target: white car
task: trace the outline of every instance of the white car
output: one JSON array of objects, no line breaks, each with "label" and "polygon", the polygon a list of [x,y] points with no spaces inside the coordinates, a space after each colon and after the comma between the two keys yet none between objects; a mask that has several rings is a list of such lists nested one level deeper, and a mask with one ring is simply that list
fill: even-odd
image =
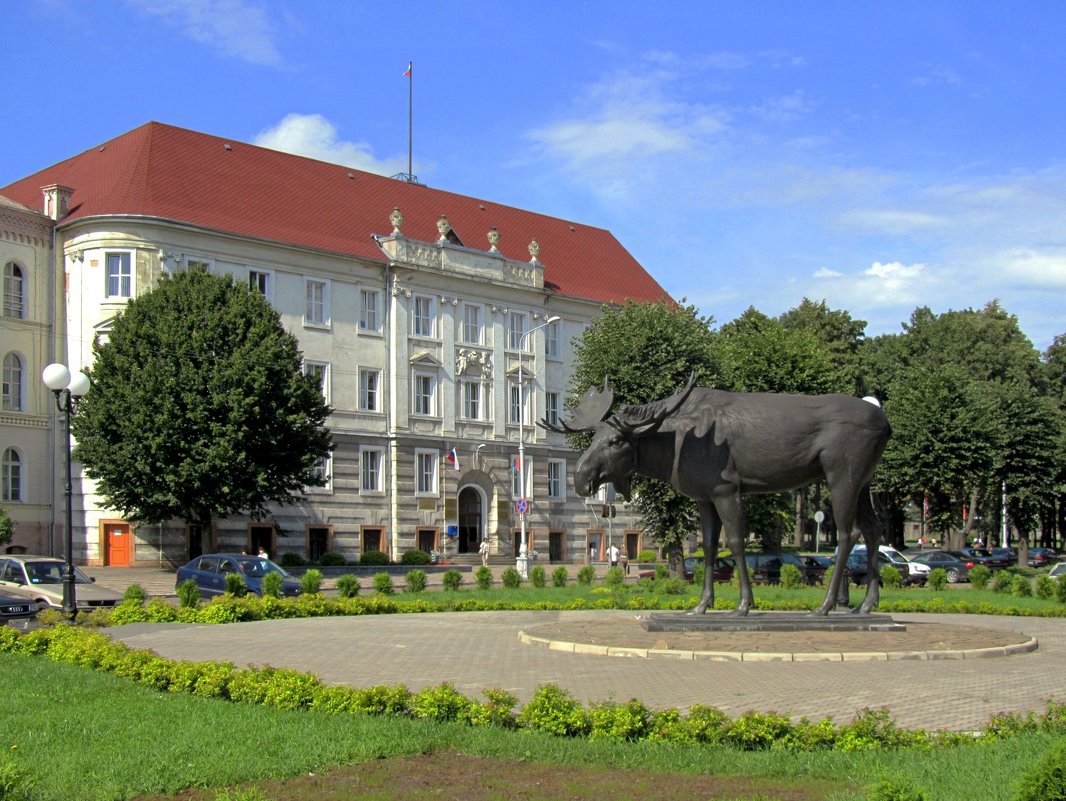
[{"label": "white car", "polygon": [[1055,578],[1066,576],[1066,562],[1059,562],[1053,566],[1049,574],[1050,577]]},{"label": "white car", "polygon": [[[907,572],[905,583],[925,585],[932,568],[928,565],[909,560],[897,550],[887,545],[880,545],[878,551],[895,565]],[[853,553],[865,553],[865,544],[860,544],[855,546]]]}]

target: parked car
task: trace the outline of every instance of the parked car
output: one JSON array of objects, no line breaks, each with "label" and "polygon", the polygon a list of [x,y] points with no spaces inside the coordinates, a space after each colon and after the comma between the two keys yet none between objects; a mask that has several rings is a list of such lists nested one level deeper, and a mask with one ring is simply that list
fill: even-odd
[{"label": "parked car", "polygon": [[991,558],[998,560],[1004,560],[1007,566],[1016,566],[1018,562],[1018,553],[1016,548],[1010,547],[994,547],[989,550]]},{"label": "parked car", "polygon": [[10,621],[27,620],[36,616],[38,609],[37,601],[6,591],[0,591],[0,626]]},{"label": "parked car", "polygon": [[955,551],[946,551],[949,553],[956,556],[969,564],[970,569],[977,565],[982,565],[991,570],[1003,569],[1011,565],[1010,560],[1002,557],[994,557],[988,550],[971,547],[965,547]]},{"label": "parked car", "polygon": [[215,553],[202,555],[195,558],[177,570],[175,587],[179,586],[185,581],[191,579],[196,583],[202,597],[209,598],[226,593],[226,575],[234,572],[243,576],[248,592],[257,595],[262,595],[262,580],[268,573],[276,573],[282,576],[281,596],[286,597],[297,597],[301,592],[300,583],[282,568],[267,558],[240,554]]},{"label": "parked car", "polygon": [[969,567],[966,562],[951,554],[943,551],[933,550],[935,551],[923,551],[910,557],[912,562],[928,565],[931,569],[942,568],[947,572],[948,583],[957,583],[963,581],[968,581]]},{"label": "parked car", "polygon": [[1029,549],[1028,554],[1028,565],[1031,567],[1044,567],[1055,563],[1060,560],[1060,556],[1054,549],[1038,547]]},{"label": "parked car", "polygon": [[[880,554],[898,568],[905,585],[925,585],[931,568],[926,564],[909,560],[899,551],[887,545],[881,545],[878,549]],[[855,546],[853,553],[865,555],[866,548],[863,543]]]},{"label": "parked car", "polygon": [[[63,609],[63,580],[66,573],[66,564],[63,560],[52,557],[29,555],[6,555],[0,558],[0,589],[12,594],[35,601],[39,608]],[[114,607],[123,601],[122,593],[96,585],[94,580],[75,566],[75,592],[77,611],[85,611],[102,607]]]},{"label": "parked car", "polygon": [[[714,573],[714,582],[727,583],[732,579],[734,566],[732,561],[725,558],[719,557],[716,561]],[[683,559],[683,576],[686,581],[693,581],[696,566],[704,561],[702,556],[690,556]],[[638,578],[655,578],[656,573],[654,569],[639,571]]]},{"label": "parked car", "polygon": [[1049,576],[1056,579],[1061,577],[1066,576],[1066,562],[1059,562],[1054,565],[1049,573]]},{"label": "parked car", "polygon": [[[847,577],[857,585],[865,585],[867,581],[867,554],[865,548],[853,550],[846,563]],[[906,565],[902,565],[891,560],[883,553],[879,552],[877,556],[877,569],[879,573],[886,565],[897,571],[900,576],[901,583],[906,583],[909,576],[909,569]]]},{"label": "parked car", "polygon": [[808,554],[799,556],[804,565],[805,570],[810,584],[819,584],[823,582],[825,574],[833,565],[831,558],[818,554]]},{"label": "parked car", "polygon": [[819,583],[825,571],[817,566],[812,566],[805,562],[803,558],[792,552],[755,552],[745,554],[746,563],[755,583],[762,583],[775,584],[780,583],[781,568],[786,564],[792,564],[800,570],[808,584],[815,584]]}]

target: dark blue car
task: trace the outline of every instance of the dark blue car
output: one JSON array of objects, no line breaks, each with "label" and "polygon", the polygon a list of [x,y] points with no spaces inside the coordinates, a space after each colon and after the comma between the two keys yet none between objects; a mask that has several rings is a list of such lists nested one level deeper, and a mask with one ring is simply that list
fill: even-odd
[{"label": "dark blue car", "polygon": [[281,597],[296,597],[301,593],[300,582],[293,578],[282,568],[266,558],[239,554],[205,554],[191,560],[187,565],[178,568],[176,575],[176,587],[181,585],[184,581],[192,579],[199,589],[202,597],[209,598],[226,593],[226,574],[237,573],[243,576],[248,592],[257,595],[262,596],[262,578],[270,573],[279,573],[282,577]]}]

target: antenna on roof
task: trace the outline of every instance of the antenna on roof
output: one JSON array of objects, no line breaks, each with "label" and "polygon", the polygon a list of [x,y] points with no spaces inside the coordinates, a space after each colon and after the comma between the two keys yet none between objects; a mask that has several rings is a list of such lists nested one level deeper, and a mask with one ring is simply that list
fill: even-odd
[{"label": "antenna on roof", "polygon": [[402,75],[408,79],[409,92],[408,115],[408,169],[406,173],[399,173],[390,177],[409,183],[418,184],[417,178],[413,173],[413,61],[410,61],[406,70]]}]

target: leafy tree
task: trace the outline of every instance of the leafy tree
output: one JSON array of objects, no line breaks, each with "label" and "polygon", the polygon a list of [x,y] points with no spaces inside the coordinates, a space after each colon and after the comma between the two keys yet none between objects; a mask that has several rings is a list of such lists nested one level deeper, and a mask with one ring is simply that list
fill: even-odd
[{"label": "leafy tree", "polygon": [[[620,306],[606,306],[576,343],[575,367],[567,403],[571,409],[590,386],[601,386],[608,377],[617,404],[638,404],[665,398],[682,388],[693,373],[700,385],[712,386],[720,382],[720,372],[714,356],[712,320],[699,316],[694,307],[664,303],[642,304],[628,302]],[[698,529],[698,514],[693,501],[680,495],[667,483],[636,476],[633,483],[635,505],[643,520],[645,530],[669,552],[673,570],[680,570],[685,540]],[[587,435],[570,443],[582,450],[589,442]]]},{"label": "leafy tree", "polygon": [[92,385],[72,423],[77,442],[74,454],[108,505],[131,519],[152,523],[178,518],[208,526],[211,519],[245,512],[256,518],[266,514],[266,503],[290,503],[304,488],[325,483],[316,468],[332,447],[324,422],[329,412],[315,378],[303,373],[297,340],[282,327],[278,313],[258,294],[226,278],[186,271],[163,279],[154,290],[130,301],[107,336],[93,343]]},{"label": "leafy tree", "polygon": [[10,543],[14,534],[14,525],[6,509],[0,505],[0,546]]},{"label": "leafy tree", "polygon": [[866,321],[853,319],[847,311],[830,309],[824,300],[816,302],[804,297],[800,305],[784,313],[779,320],[786,329],[792,331],[807,331],[813,334],[831,358],[831,391],[854,395],[860,386],[860,351],[865,340]]}]

